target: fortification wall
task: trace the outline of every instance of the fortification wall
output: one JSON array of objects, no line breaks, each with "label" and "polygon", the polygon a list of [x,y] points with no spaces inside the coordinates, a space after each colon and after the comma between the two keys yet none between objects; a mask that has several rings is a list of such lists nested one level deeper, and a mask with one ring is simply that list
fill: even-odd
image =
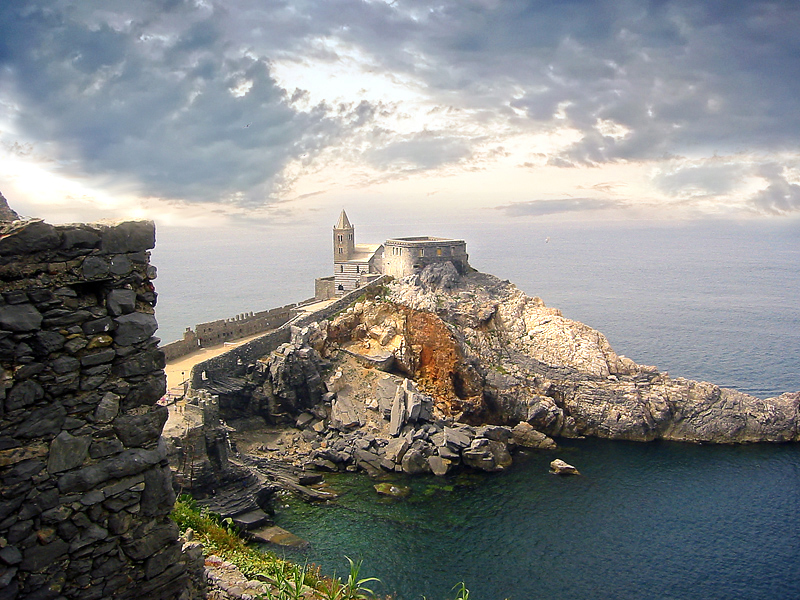
[{"label": "fortification wall", "polygon": [[272,352],[284,343],[288,343],[290,339],[290,326],[302,327],[312,322],[327,319],[345,308],[363,294],[374,291],[389,280],[389,276],[381,276],[371,283],[346,294],[334,302],[316,311],[305,314],[299,315],[277,329],[249,342],[236,347],[225,353],[196,364],[193,368],[190,377],[192,389],[202,389],[206,380],[221,376],[242,376],[245,372],[247,365],[255,363],[257,359]]},{"label": "fortification wall", "polygon": [[311,298],[303,301],[264,311],[245,313],[232,318],[197,324],[194,330],[187,328],[182,339],[165,345],[161,348],[168,362],[186,355],[198,349],[219,345],[227,341],[239,339],[277,328],[290,320],[298,308],[315,300]]},{"label": "fortification wall", "polygon": [[182,552],[176,525],[167,517],[174,503],[172,480],[160,436],[168,411],[156,403],[165,392],[164,354],[157,348],[154,287],[155,268],[149,265],[149,249],[155,245],[155,230],[152,222],[54,226],[37,220],[0,223],[0,494],[0,598],[165,599],[191,598],[189,582],[203,566]]}]

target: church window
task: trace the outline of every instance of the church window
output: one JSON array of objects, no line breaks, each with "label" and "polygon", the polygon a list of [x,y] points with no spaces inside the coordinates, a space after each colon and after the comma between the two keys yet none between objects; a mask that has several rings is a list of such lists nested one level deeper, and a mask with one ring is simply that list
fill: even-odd
[{"label": "church window", "polygon": [[348,238],[351,242],[353,239],[353,235],[352,233],[348,235]]},{"label": "church window", "polygon": [[338,252],[339,254],[343,254],[343,248],[339,247],[341,248],[338,248]]},{"label": "church window", "polygon": [[442,250],[441,248],[437,248],[436,252],[437,256],[442,256]]},{"label": "church window", "polygon": [[340,272],[344,272],[344,266],[342,265],[340,265]]},{"label": "church window", "polygon": [[356,267],[356,273],[360,273],[360,268],[357,264]]},{"label": "church window", "polygon": [[337,289],[339,290],[337,291],[344,291],[344,288],[342,284],[339,284]]},{"label": "church window", "polygon": [[419,255],[420,257],[424,257],[424,249],[420,248],[419,251]]},{"label": "church window", "polygon": [[338,234],[338,241],[341,242],[343,241],[343,236],[342,234]]}]

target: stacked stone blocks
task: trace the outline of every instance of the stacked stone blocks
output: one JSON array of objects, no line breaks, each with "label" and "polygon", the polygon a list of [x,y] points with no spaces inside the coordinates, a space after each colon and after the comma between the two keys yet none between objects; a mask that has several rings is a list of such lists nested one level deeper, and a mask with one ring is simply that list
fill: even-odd
[{"label": "stacked stone blocks", "polygon": [[9,598],[188,598],[187,572],[176,527],[167,516],[174,502],[171,477],[160,436],[168,411],[156,403],[165,392],[164,359],[156,337],[154,267],[150,266],[148,249],[155,246],[155,230],[152,222],[52,226],[39,220],[0,222],[0,448],[0,599]]}]

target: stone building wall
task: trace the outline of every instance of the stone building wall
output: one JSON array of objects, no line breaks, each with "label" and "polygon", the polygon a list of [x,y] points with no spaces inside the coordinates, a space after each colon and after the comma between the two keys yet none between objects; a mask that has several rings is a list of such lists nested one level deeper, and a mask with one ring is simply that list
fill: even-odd
[{"label": "stone building wall", "polygon": [[147,251],[156,243],[153,222],[53,226],[37,220],[0,223],[0,492],[0,598],[155,599],[190,598],[188,582],[199,566],[183,555],[176,525],[167,517],[175,500],[161,433],[168,411],[156,403],[165,392],[164,355],[158,348],[154,310],[156,295],[151,281],[157,276]]},{"label": "stone building wall", "polygon": [[465,241],[454,239],[431,237],[411,237],[390,239],[385,242],[383,257],[383,273],[399,279],[419,271],[429,264],[444,262],[451,262],[461,274],[469,267]]}]

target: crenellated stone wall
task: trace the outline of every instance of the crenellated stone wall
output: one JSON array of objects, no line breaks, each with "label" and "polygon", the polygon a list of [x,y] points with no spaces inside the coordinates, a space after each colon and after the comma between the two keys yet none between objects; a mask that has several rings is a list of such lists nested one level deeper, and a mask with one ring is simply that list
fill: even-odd
[{"label": "crenellated stone wall", "polygon": [[153,222],[98,223],[53,226],[39,220],[0,221],[0,598],[161,599],[193,598],[189,582],[197,573],[197,552],[193,563],[182,552],[176,525],[167,517],[175,500],[161,434],[168,410],[156,403],[165,392],[164,359],[156,337],[154,269],[149,263],[149,251],[156,241]]},{"label": "crenellated stone wall", "polygon": [[318,310],[297,316],[277,329],[217,356],[195,364],[191,371],[190,384],[193,389],[203,389],[210,382],[221,376],[241,376],[246,370],[248,365],[255,363],[257,359],[269,354],[282,344],[288,342],[291,336],[291,326],[302,327],[312,322],[327,319],[345,308],[362,295],[376,291],[391,279],[386,276],[381,276],[372,282],[346,294],[330,304]]},{"label": "crenellated stone wall", "polygon": [[298,308],[315,301],[315,297],[303,301],[263,311],[245,313],[232,318],[197,324],[194,330],[187,328],[182,339],[172,342],[161,347],[168,362],[186,355],[199,349],[219,345],[225,342],[239,339],[280,327],[294,316]]}]

